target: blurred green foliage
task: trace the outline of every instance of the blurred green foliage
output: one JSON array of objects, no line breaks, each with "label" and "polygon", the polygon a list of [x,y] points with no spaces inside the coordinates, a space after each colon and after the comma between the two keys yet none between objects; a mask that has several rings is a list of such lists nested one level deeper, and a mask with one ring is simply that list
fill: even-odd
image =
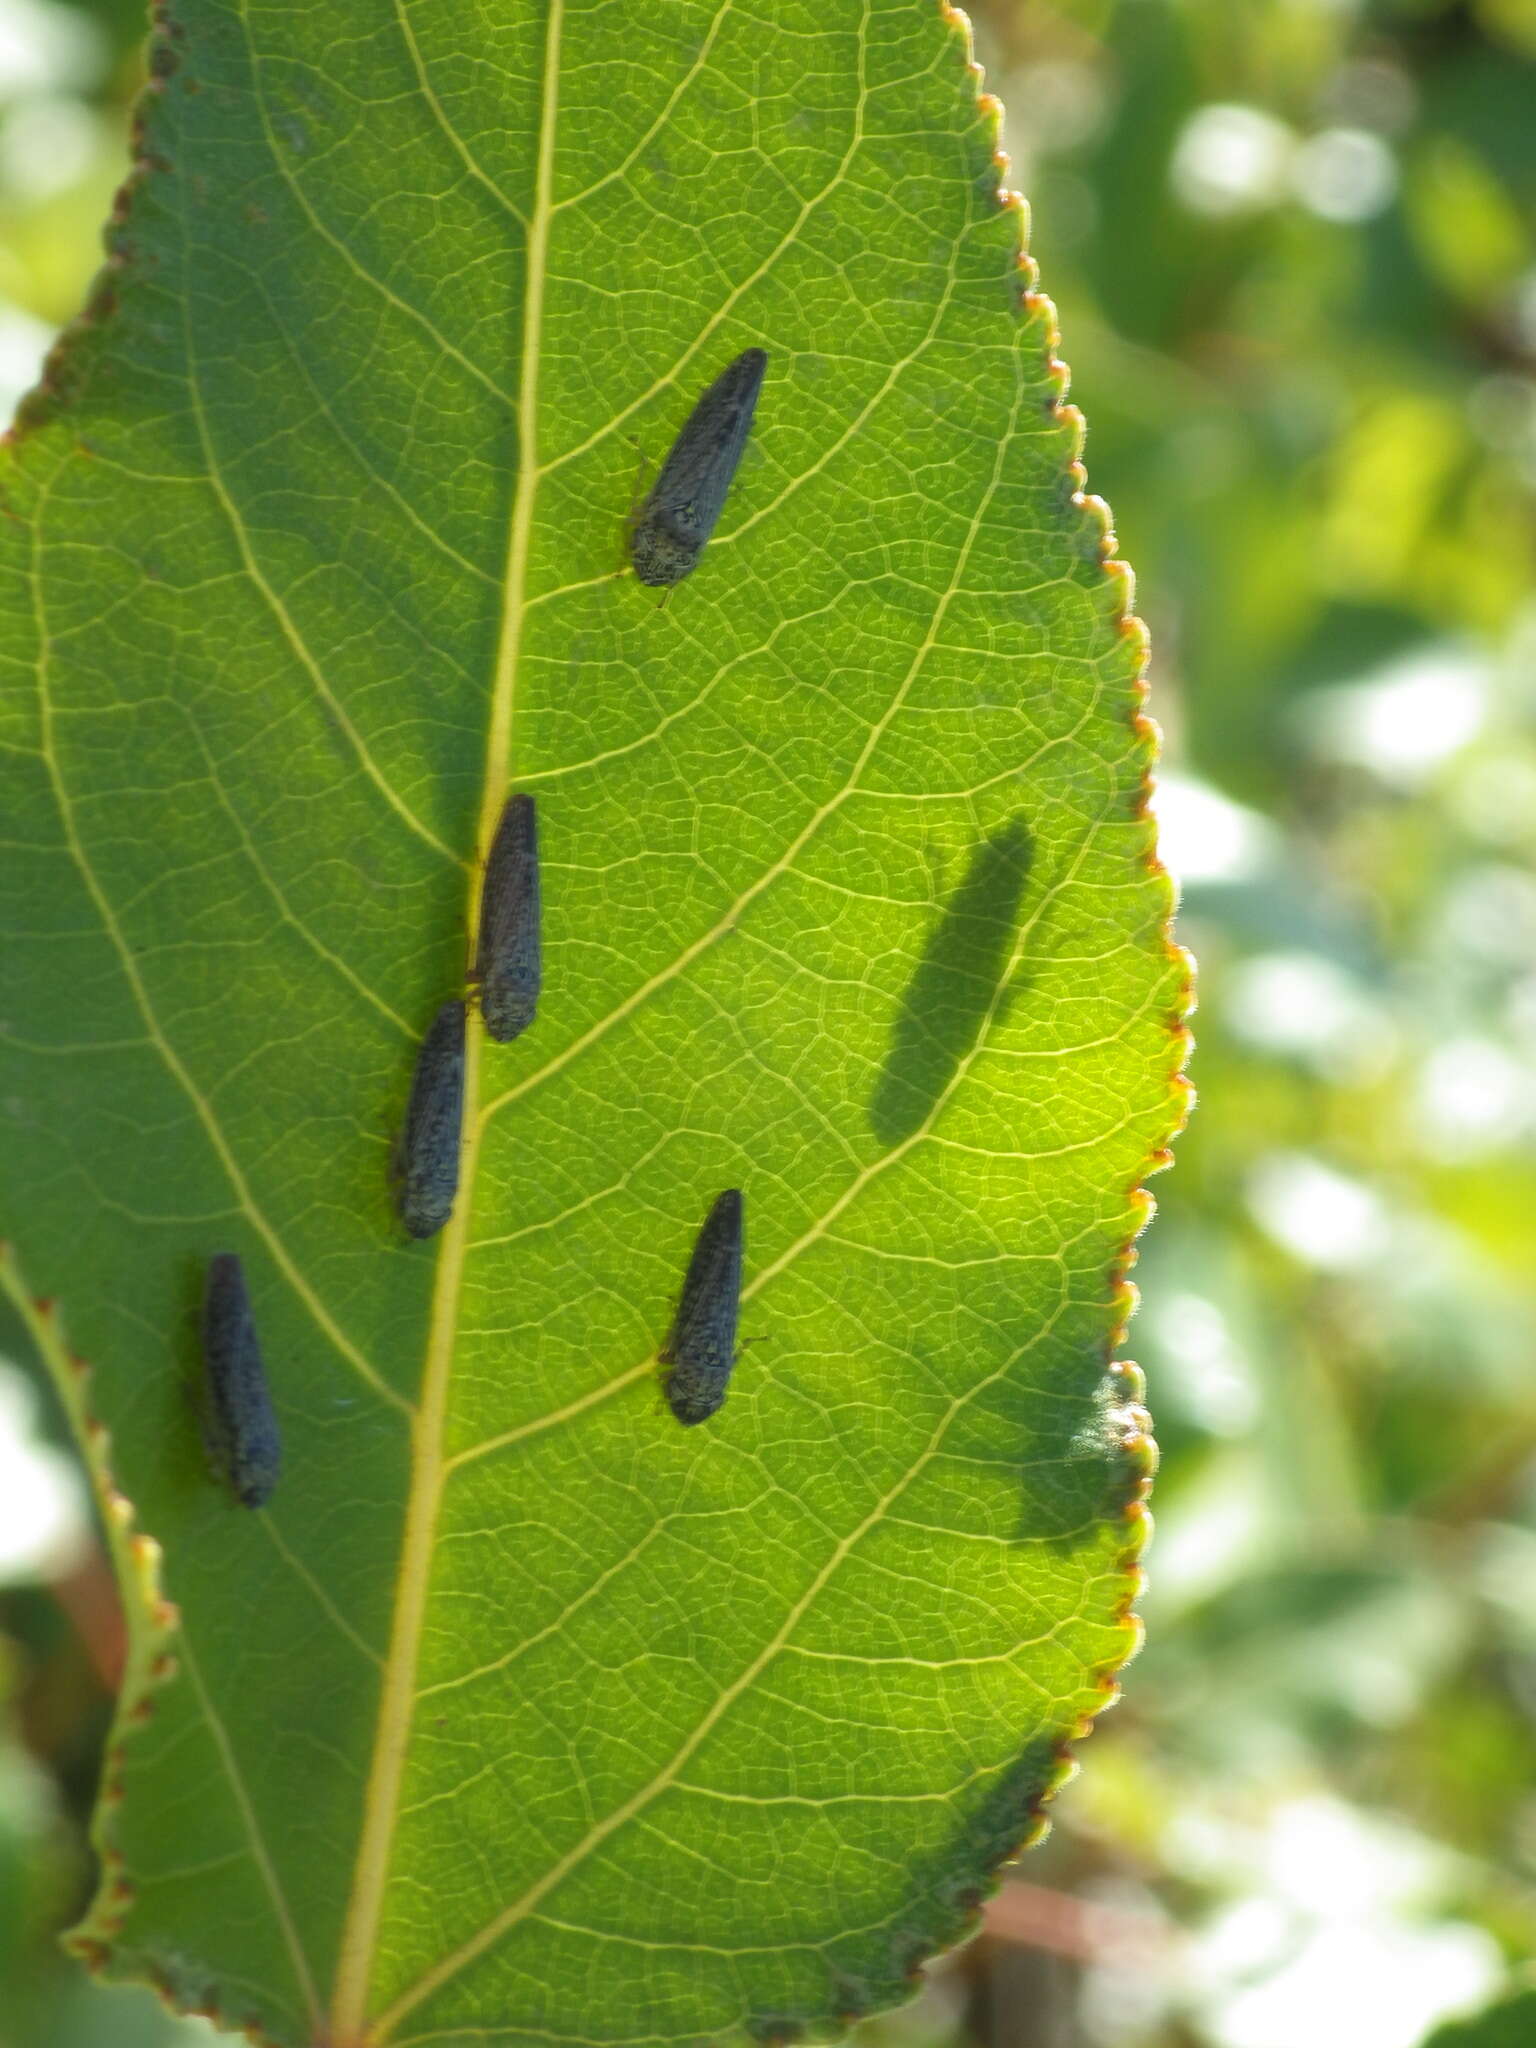
[{"label": "blurred green foliage", "polygon": [[[1168,738],[1162,815],[1202,976],[1197,1114],[1145,1249],[1132,1347],[1148,1370],[1164,1455],[1143,1654],[1057,1810],[1057,1831],[913,2008],[860,2030],[866,2048],[1497,2048],[1531,2039],[1536,1916],[1536,1278],[1536,607],[1536,0],[986,0],[976,25],[1090,430],[1090,483],[1109,497],[1154,638],[1153,705]],[[205,2034],[137,1995],[89,1987],[50,1943],[83,1891],[83,1826],[106,1692],[45,1590],[0,1590],[11,1716],[0,1753],[0,2048],[158,2048]],[[24,385],[46,329],[79,304],[123,157],[138,0],[0,4],[0,375]],[[27,73],[10,44],[53,49]]]}]

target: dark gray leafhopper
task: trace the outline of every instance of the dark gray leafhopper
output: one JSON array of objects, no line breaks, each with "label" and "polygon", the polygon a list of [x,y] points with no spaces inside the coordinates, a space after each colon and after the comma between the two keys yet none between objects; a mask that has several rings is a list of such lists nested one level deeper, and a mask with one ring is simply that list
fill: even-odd
[{"label": "dark gray leafhopper", "polygon": [[434,1235],[450,1217],[458,1186],[463,1108],[466,1010],[462,1000],[444,1002],[424,1038],[416,1062],[406,1118],[398,1150],[400,1215],[410,1236],[421,1239]]},{"label": "dark gray leafhopper", "polygon": [[743,1194],[732,1188],[716,1197],[701,1229],[689,1261],[671,1332],[658,1360],[668,1369],[663,1380],[665,1395],[676,1419],[685,1425],[699,1424],[714,1414],[723,1403],[736,1359],[743,1248]]},{"label": "dark gray leafhopper", "polygon": [[518,793],[506,801],[487,863],[481,895],[476,956],[472,979],[479,984],[480,1006],[487,1034],[500,1044],[514,1041],[534,1019],[541,985],[541,912],[539,860],[535,799]]},{"label": "dark gray leafhopper", "polygon": [[280,1434],[269,1394],[242,1263],[237,1254],[220,1252],[209,1259],[202,1316],[202,1342],[205,1370],[203,1433],[211,1464],[245,1507],[259,1508],[268,1500],[278,1480],[281,1462]]},{"label": "dark gray leafhopper", "polygon": [[630,557],[638,580],[649,586],[672,586],[691,573],[713,531],[743,453],[769,357],[761,348],[750,348],[742,352],[704,392],[685,423],[629,530]]}]

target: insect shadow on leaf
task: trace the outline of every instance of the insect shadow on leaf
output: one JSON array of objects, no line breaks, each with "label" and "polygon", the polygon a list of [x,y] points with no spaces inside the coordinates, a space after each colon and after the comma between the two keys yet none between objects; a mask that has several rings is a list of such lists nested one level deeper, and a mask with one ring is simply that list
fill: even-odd
[{"label": "insect shadow on leaf", "polygon": [[1017,1377],[1010,1375],[1008,1402],[1018,1404],[1020,1497],[1014,1540],[1036,1545],[1042,1554],[1078,1559],[1101,1542],[1104,1524],[1122,1523],[1128,1547],[1134,1540],[1133,1522],[1149,1492],[1158,1456],[1140,1368],[1123,1360],[1104,1367],[1091,1385],[1075,1370],[1062,1378],[1048,1370],[1043,1379],[1022,1362]]},{"label": "insect shadow on leaf", "polygon": [[965,873],[931,932],[900,1004],[886,1058],[869,1101],[870,1126],[882,1144],[897,1145],[918,1130],[947,1090],[961,1063],[974,1046],[1006,972],[1033,856],[1033,839],[1022,818],[1015,818],[973,849]]}]

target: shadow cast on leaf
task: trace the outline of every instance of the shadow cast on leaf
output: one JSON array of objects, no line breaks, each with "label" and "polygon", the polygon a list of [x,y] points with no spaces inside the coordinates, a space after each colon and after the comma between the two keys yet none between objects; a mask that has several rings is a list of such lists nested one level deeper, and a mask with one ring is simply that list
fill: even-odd
[{"label": "shadow cast on leaf", "polygon": [[1022,898],[1032,864],[1033,842],[1027,826],[1021,818],[1012,820],[974,849],[966,871],[933,930],[902,999],[886,1059],[870,1099],[869,1116],[874,1134],[883,1145],[897,1145],[918,1130],[948,1089],[963,1059],[974,1047],[1007,968]]}]

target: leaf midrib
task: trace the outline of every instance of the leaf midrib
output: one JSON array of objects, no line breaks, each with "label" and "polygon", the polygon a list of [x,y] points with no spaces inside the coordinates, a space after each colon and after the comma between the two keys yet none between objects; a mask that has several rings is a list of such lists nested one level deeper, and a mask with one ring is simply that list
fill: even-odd
[{"label": "leaf midrib", "polygon": [[[331,2034],[341,2043],[363,2039],[411,1722],[431,1563],[444,1479],[443,1439],[470,1206],[463,1192],[440,1242],[420,1401],[412,1429],[412,1472],[375,1740],[332,2003]],[[478,844],[489,847],[509,777],[514,709],[534,504],[539,480],[537,416],[542,321],[551,218],[564,0],[548,0],[533,207],[528,219],[523,326],[517,408],[517,476],[509,528],[501,619],[491,697]],[[473,1187],[481,1127],[479,1115],[470,1113],[461,1154],[461,1191]],[[473,1021],[466,1040],[465,1101],[477,1105],[480,1033]],[[479,865],[471,865],[466,922],[472,954],[477,926]]]}]

